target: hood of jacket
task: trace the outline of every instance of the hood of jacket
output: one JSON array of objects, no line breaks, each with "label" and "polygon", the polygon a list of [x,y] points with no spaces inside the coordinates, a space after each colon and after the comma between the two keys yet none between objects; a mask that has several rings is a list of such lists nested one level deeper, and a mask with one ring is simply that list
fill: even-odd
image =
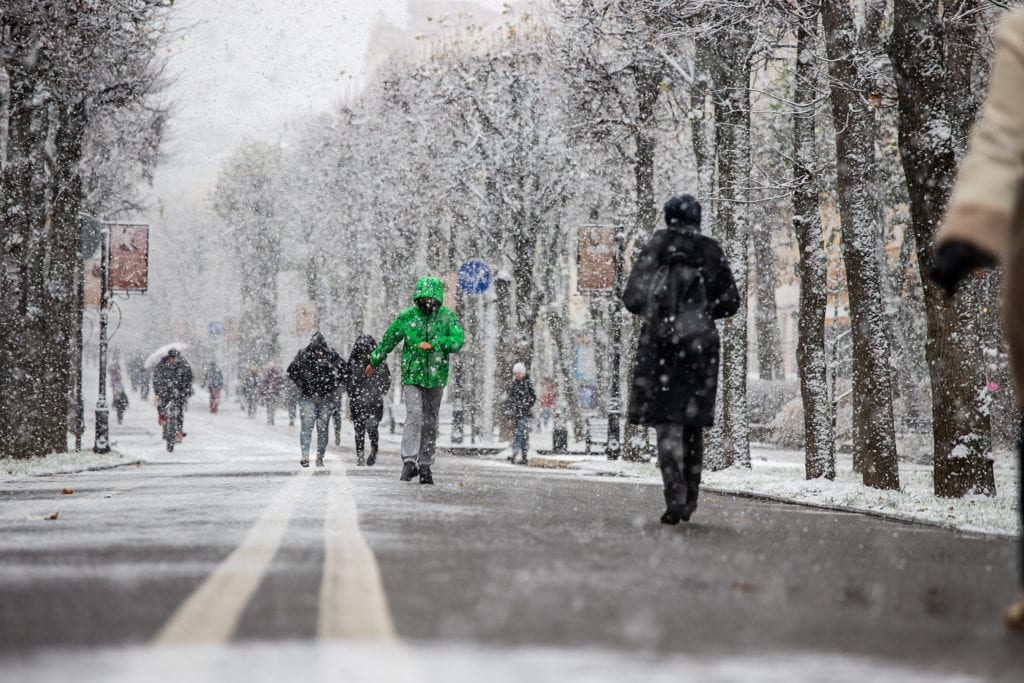
[{"label": "hood of jacket", "polygon": [[419,279],[416,284],[413,297],[414,301],[420,298],[431,298],[437,300],[439,303],[443,303],[443,285],[439,278],[427,276]]},{"label": "hood of jacket", "polygon": [[350,359],[368,359],[369,355],[373,351],[377,344],[376,340],[371,335],[360,335],[355,341],[350,355]]}]

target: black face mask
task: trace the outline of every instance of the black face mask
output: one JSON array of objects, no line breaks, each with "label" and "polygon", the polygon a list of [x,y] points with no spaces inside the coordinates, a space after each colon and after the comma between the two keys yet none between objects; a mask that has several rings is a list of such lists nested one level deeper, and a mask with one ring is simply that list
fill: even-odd
[{"label": "black face mask", "polygon": [[436,311],[437,311],[441,304],[435,299],[429,298],[427,299],[423,299],[417,300],[416,304],[420,311],[426,316],[430,316]]}]

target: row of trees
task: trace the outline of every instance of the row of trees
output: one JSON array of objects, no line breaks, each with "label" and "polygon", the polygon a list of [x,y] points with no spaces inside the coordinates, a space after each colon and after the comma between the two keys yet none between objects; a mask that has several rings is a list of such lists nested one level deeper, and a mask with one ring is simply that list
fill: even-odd
[{"label": "row of trees", "polygon": [[38,2],[34,0],[6,0],[0,8],[0,379],[0,456],[27,458],[65,450],[77,403],[74,389],[81,366],[80,347],[84,251],[89,247],[83,241],[83,217],[112,218],[140,209],[138,187],[156,164],[167,112],[155,98],[163,83],[156,48],[164,36],[164,12],[174,0],[78,0],[74,2]]},{"label": "row of trees", "polygon": [[[936,494],[947,496],[993,491],[991,421],[983,380],[1001,369],[978,358],[996,357],[998,330],[980,312],[991,305],[991,282],[979,279],[958,303],[946,302],[926,278],[934,234],[987,77],[989,29],[1003,9],[982,0],[870,0],[856,6],[847,0],[677,1],[550,0],[541,14],[509,16],[499,28],[467,25],[393,58],[335,114],[308,122],[302,141],[286,150],[251,144],[226,166],[216,193],[216,207],[231,232],[256,362],[276,354],[273,308],[277,270],[300,266],[326,332],[375,327],[404,300],[417,274],[449,272],[466,257],[479,256],[499,266],[496,328],[487,335],[499,340],[497,378],[517,359],[531,364],[551,347],[558,400],[578,420],[568,326],[573,228],[581,223],[612,220],[623,225],[633,249],[656,229],[660,200],[683,187],[695,191],[706,205],[706,229],[723,242],[745,298],[756,303],[756,361],[762,378],[781,372],[774,294],[780,275],[772,244],[793,244],[800,289],[798,365],[809,478],[835,476],[837,375],[849,374],[854,465],[867,486],[898,488],[897,425],[918,384],[930,385]],[[724,325],[721,416],[709,450],[715,466],[750,465],[747,307]],[[837,338],[848,334],[853,346],[848,372],[832,359]],[[627,432],[627,451],[638,456],[646,435]],[[472,314],[470,335],[480,337],[481,315]],[[596,306],[591,317],[609,323],[612,315]]]}]

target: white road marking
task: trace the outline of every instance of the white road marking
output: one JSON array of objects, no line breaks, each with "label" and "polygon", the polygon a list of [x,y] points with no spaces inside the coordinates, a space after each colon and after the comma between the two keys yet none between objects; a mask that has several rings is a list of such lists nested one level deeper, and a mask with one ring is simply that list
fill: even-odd
[{"label": "white road marking", "polygon": [[321,639],[330,640],[352,639],[396,641],[396,634],[383,586],[376,558],[359,529],[356,505],[352,492],[352,486],[341,465],[332,469],[324,529],[325,535],[325,561],[320,593],[318,632]]},{"label": "white road marking", "polygon": [[291,478],[272,500],[243,541],[178,608],[154,639],[154,644],[201,643],[228,642],[236,631],[241,616],[280,546],[284,534],[304,489],[310,478],[310,472],[306,470]]}]

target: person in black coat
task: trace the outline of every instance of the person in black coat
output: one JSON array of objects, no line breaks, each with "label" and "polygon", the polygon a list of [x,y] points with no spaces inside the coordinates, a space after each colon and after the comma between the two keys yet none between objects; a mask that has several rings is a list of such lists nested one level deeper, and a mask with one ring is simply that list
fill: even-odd
[{"label": "person in black coat", "polygon": [[634,377],[629,397],[628,418],[631,423],[655,426],[657,433],[659,466],[663,476],[666,510],[660,521],[669,525],[688,520],[696,508],[703,458],[703,429],[713,425],[717,389],[720,342],[714,320],[736,314],[741,302],[727,259],[717,241],[700,233],[701,206],[691,195],[682,194],[671,197],[664,206],[667,229],[656,231],[636,258],[622,297],[625,307],[633,314],[644,316],[635,361]]},{"label": "person in black coat", "polygon": [[287,374],[299,390],[301,466],[309,467],[309,452],[314,424],[317,432],[317,466],[322,467],[328,441],[328,419],[333,406],[335,392],[343,384],[346,367],[345,361],[335,350],[328,346],[323,336],[318,332],[313,335],[309,345],[299,351],[287,369]]},{"label": "person in black coat", "polygon": [[[391,376],[386,364],[380,366],[369,379],[363,370],[369,365],[370,354],[378,344],[371,335],[360,335],[355,342],[348,363],[349,369],[347,383],[349,399],[350,416],[354,425],[357,466],[374,465],[378,454],[379,440],[379,424],[383,417],[384,407],[384,398],[391,386]],[[364,461],[365,441],[368,434],[370,443],[370,454]]]},{"label": "person in black coat", "polygon": [[153,389],[158,399],[158,414],[161,424],[163,424],[165,409],[172,401],[177,403],[179,408],[178,429],[181,436],[185,436],[183,423],[184,413],[188,398],[192,393],[193,375],[190,365],[180,354],[179,350],[171,348],[156,366],[153,373]]},{"label": "person in black coat", "polygon": [[536,394],[530,379],[527,374],[525,364],[521,362],[516,362],[513,367],[513,379],[507,390],[504,411],[507,417],[514,427],[514,435],[512,453],[510,460],[514,465],[518,453],[521,464],[526,464],[529,436],[529,423],[536,400]]}]

